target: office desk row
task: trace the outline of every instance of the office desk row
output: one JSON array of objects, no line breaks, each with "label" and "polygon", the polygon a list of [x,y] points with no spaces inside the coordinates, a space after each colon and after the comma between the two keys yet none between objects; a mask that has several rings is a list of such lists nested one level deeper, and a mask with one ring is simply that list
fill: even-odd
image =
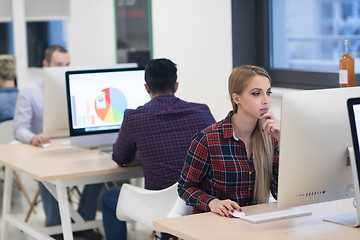
[{"label": "office desk row", "polygon": [[[36,239],[50,239],[49,235],[63,232],[65,240],[73,240],[73,236],[72,231],[96,228],[102,226],[101,221],[89,221],[85,222],[82,218],[70,205],[68,201],[66,188],[69,186],[98,183],[120,180],[143,177],[143,172],[141,166],[121,168],[107,156],[101,155],[97,149],[87,149],[71,147],[65,139],[60,139],[52,142],[51,148],[40,148],[27,144],[0,144],[0,164],[5,165],[5,171],[2,220],[1,227],[1,240],[7,240],[7,224],[11,224],[25,232]],[[11,211],[11,200],[13,176],[14,170],[27,175],[38,181],[41,181],[58,200],[61,220],[61,226],[53,227],[36,228],[14,217]],[[72,217],[75,223],[70,222]]]},{"label": "office desk row", "polygon": [[[168,232],[185,240],[227,240],[242,239],[246,240],[255,239],[278,240],[302,240],[306,239],[317,240],[325,240],[338,239],[351,240],[360,239],[360,228],[353,228],[324,221],[323,218],[335,216],[344,214],[355,213],[355,209],[353,206],[353,199],[340,200],[303,206],[301,207],[312,211],[312,215],[256,224],[253,224],[237,218],[226,218],[210,212],[208,213],[197,214],[174,218],[154,221],[154,227],[162,231]],[[277,210],[277,203],[264,204],[246,207],[243,208],[247,214],[253,214]]]},{"label": "office desk row", "polygon": [[[119,168],[109,157],[101,155],[96,148],[92,150],[72,147],[63,140],[53,141],[51,148],[39,148],[26,144],[0,144],[0,164],[5,165],[5,173],[1,240],[7,239],[7,223],[20,229],[36,239],[49,239],[50,234],[63,232],[65,240],[73,240],[72,231],[101,227],[101,221],[91,221],[85,222],[81,217],[70,205],[67,199],[66,187],[70,186],[96,183],[143,177],[142,167]],[[192,215],[176,218],[154,221],[154,227],[162,231],[170,233],[186,240],[205,240],[249,239],[290,240],[305,239],[360,239],[360,229],[344,226],[323,221],[323,218],[355,212],[351,199],[335,201],[303,206],[311,210],[313,215],[258,224],[252,224],[239,219],[222,217],[212,213],[207,213]],[[44,183],[48,188],[58,199],[61,217],[61,226],[45,228],[36,228],[14,217],[10,210],[13,175],[14,170],[18,171]],[[248,214],[254,214],[262,212],[278,210],[276,203],[269,203],[260,205],[244,207],[244,211]],[[75,223],[71,224],[70,216],[74,219]]]}]

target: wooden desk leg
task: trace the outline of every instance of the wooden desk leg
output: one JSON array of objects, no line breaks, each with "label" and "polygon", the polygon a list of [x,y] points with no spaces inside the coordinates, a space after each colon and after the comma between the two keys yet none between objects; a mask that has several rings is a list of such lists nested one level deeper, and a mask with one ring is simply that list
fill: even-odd
[{"label": "wooden desk leg", "polygon": [[62,183],[59,179],[56,183],[56,190],[59,207],[61,222],[63,232],[64,240],[73,240],[73,236],[71,224],[70,211],[69,209],[70,207],[67,196],[67,190],[65,185],[64,187]]},{"label": "wooden desk leg", "polygon": [[[12,173],[14,174],[15,181],[16,181],[20,189],[29,205],[32,212],[33,211],[35,215],[36,213],[36,211],[33,205],[32,206],[32,202],[24,186],[22,183],[21,179],[19,177],[16,172]],[[27,220],[24,221],[27,222]]]},{"label": "wooden desk leg", "polygon": [[40,195],[40,191],[38,189],[34,197],[35,198],[31,201],[30,205],[30,208],[29,208],[24,221],[27,222],[28,222],[29,219],[31,214],[33,211]]},{"label": "wooden desk leg", "polygon": [[11,209],[12,187],[13,181],[13,170],[7,167],[5,169],[4,185],[3,200],[2,220],[1,225],[1,240],[5,240],[8,238],[6,238],[8,230],[7,225],[7,217],[10,213]]}]

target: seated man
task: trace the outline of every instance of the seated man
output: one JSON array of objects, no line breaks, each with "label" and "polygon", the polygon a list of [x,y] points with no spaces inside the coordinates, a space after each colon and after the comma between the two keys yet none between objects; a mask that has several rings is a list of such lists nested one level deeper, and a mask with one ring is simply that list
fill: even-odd
[{"label": "seated man", "polygon": [[16,70],[15,59],[10,55],[3,54],[5,55],[0,55],[0,122],[13,119],[14,112],[16,100],[18,95],[18,91],[15,85],[16,74]]},{"label": "seated man", "polygon": [[[40,146],[51,141],[42,134],[43,116],[43,79],[40,79],[32,83],[20,92],[17,100],[14,117],[14,134],[16,139],[24,143],[30,143],[35,146]],[[103,188],[103,183],[97,184],[85,185],[80,200],[78,211],[85,220],[94,220],[96,215],[97,207],[100,194]],[[58,204],[56,200],[41,182],[39,182],[39,187],[47,223],[47,226],[61,225]],[[43,67],[55,67],[68,66],[70,62],[69,58],[69,54],[65,48],[56,45],[46,48],[45,55],[43,62]],[[80,236],[86,239],[101,239],[102,235],[92,230],[76,232],[75,231],[74,236]],[[62,239],[62,234],[52,235],[52,237],[56,239]]]},{"label": "seated man", "polygon": [[[176,65],[171,61],[167,59],[153,59],[147,65],[145,71],[145,89],[150,94],[151,100],[143,106],[136,109],[129,109],[125,111],[123,123],[120,129],[118,138],[113,147],[113,160],[120,166],[124,167],[130,165],[138,160],[136,156],[140,158],[143,166],[145,181],[145,189],[158,190],[166,188],[176,183],[179,178],[181,170],[183,166],[187,150],[195,133],[214,123],[215,121],[207,105],[188,102],[182,100],[174,96],[178,86]],[[120,221],[116,218],[116,207],[120,188],[112,188],[102,196],[103,208],[103,220],[106,238],[108,240],[123,240],[127,238],[127,233],[126,222]],[[168,239],[170,235],[162,233],[162,239]]]}]

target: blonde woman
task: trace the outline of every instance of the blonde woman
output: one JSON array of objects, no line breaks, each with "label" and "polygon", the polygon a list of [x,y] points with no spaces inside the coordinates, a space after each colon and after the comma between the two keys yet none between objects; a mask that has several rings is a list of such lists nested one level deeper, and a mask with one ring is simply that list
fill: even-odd
[{"label": "blonde woman", "polygon": [[268,202],[270,191],[276,198],[277,190],[277,184],[279,156],[280,123],[269,110],[271,103],[271,80],[269,74],[262,68],[250,65],[244,65],[234,69],[230,75],[228,87],[233,109],[223,120],[211,126],[196,134],[189,148],[179,181],[179,196],[194,208],[194,213],[210,211],[226,217],[232,217],[230,213],[236,210],[241,211],[241,207],[256,204]]}]

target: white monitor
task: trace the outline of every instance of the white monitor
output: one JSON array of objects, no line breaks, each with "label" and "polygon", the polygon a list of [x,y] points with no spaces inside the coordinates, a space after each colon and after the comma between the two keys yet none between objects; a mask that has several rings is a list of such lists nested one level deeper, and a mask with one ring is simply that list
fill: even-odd
[{"label": "white monitor", "polygon": [[44,97],[43,116],[43,134],[49,138],[69,137],[69,131],[68,114],[66,97],[65,82],[65,72],[72,70],[81,70],[99,68],[103,69],[106,68],[124,68],[137,67],[137,63],[127,63],[123,64],[118,64],[107,66],[85,66],[55,67],[51,67],[43,68],[44,89],[43,90]]},{"label": "white monitor", "polygon": [[144,86],[145,82],[144,75],[145,70],[142,68],[129,68],[121,69],[108,69],[75,71],[70,71],[66,72],[66,87],[69,119],[70,141],[71,145],[85,147],[99,147],[101,151],[112,150],[112,145],[116,139],[122,123],[124,111],[129,108],[134,109],[144,104],[150,100],[150,96],[146,91]]},{"label": "white monitor", "polygon": [[[349,148],[350,157],[350,161],[354,182],[354,190],[355,198],[353,202],[354,206],[359,206],[360,206],[360,181],[359,183],[360,177],[360,98],[358,97],[356,98],[352,98],[348,99],[347,104],[349,120],[352,138],[353,147]],[[357,227],[360,226],[360,208],[359,207],[352,213],[343,215],[335,216],[325,219],[327,221],[345,225],[353,227]]]},{"label": "white monitor", "polygon": [[302,91],[289,93],[285,93],[282,98],[281,123],[280,157],[278,191],[278,207],[285,208],[347,198],[354,196],[352,170],[350,166],[348,147],[352,147],[352,140],[346,103],[348,98],[360,96],[360,87],[354,87],[350,88],[344,88]]}]

